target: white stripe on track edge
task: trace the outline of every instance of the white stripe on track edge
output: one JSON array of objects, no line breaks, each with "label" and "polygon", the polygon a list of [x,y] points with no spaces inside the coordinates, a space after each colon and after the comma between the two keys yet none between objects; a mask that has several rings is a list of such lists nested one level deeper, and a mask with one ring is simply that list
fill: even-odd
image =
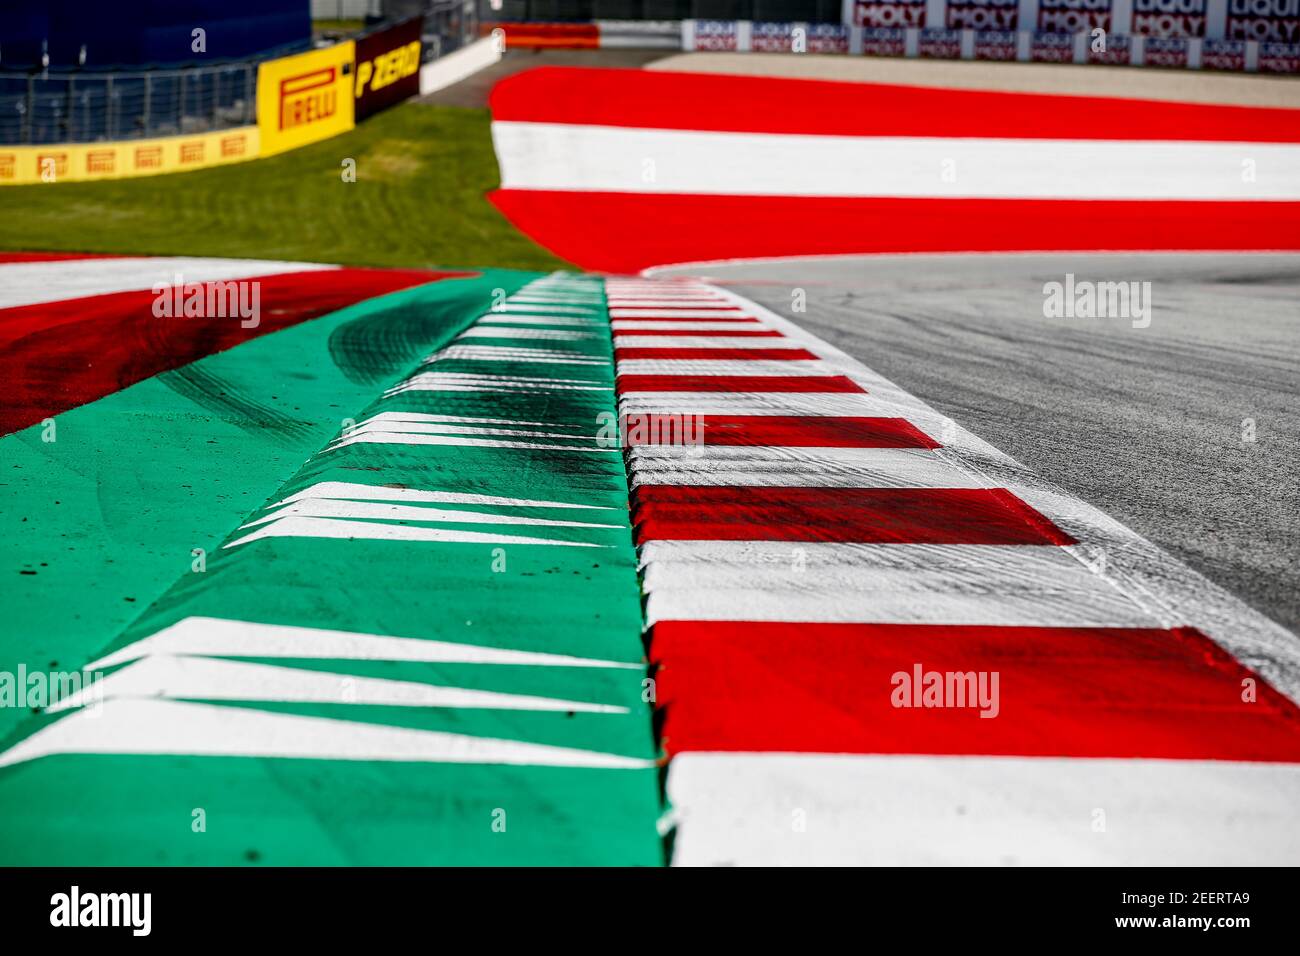
[{"label": "white stripe on track edge", "polygon": [[[1060,865],[1300,865],[1300,765],[1211,761],[937,756],[689,753],[676,756],[669,767],[668,798],[677,807],[673,865]],[[1098,809],[1104,811],[1105,831],[1094,830]]]},{"label": "white stripe on track edge", "polygon": [[840,544],[793,542],[658,542],[646,543],[641,554],[647,623],[677,620],[821,622],[901,624],[978,624],[1001,626],[1110,627],[1159,627],[1158,621],[1059,546]]}]

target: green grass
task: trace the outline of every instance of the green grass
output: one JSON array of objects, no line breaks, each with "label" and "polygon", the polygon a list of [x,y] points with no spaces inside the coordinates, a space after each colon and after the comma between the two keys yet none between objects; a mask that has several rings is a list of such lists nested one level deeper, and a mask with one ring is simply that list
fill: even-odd
[{"label": "green grass", "polygon": [[[126,180],[0,188],[0,220],[11,225],[0,233],[0,249],[267,258],[390,267],[500,267],[547,270],[566,265],[514,229],[484,196],[498,185],[498,169],[490,138],[490,117],[487,111],[407,103],[371,118],[348,134],[272,158],[203,171]],[[342,181],[343,159],[356,159],[356,183]]]}]

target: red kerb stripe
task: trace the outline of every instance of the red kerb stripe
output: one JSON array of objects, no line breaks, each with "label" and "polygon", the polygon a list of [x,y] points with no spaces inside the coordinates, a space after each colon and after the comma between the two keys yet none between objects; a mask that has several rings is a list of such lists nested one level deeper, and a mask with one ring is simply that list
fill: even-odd
[{"label": "red kerb stripe", "polygon": [[937,448],[941,446],[905,419],[884,417],[725,416],[702,415],[704,445],[737,446],[835,447]]},{"label": "red kerb stripe", "polygon": [[[591,270],[628,271],[664,263],[772,257],[907,252],[1224,250],[1300,250],[1300,202],[1244,201],[970,199],[642,194],[507,189],[494,191],[489,197],[515,226],[559,256]],[[627,222],[639,223],[635,231],[625,228]]]},{"label": "red kerb stripe", "polygon": [[62,261],[92,259],[121,258],[120,254],[95,253],[60,252],[0,252],[0,264],[15,263],[27,263],[53,261]]},{"label": "red kerb stripe", "polygon": [[542,67],[506,77],[494,86],[489,102],[494,120],[629,127],[824,135],[999,138],[1016,139],[1300,142],[1300,110],[1016,92],[998,92],[815,80],[613,69]]},{"label": "red kerb stripe", "polygon": [[[1300,761],[1300,709],[1196,629],[1009,627],[1004,626],[725,622],[662,622],[654,625],[651,649],[666,750],[673,754],[691,751],[943,754]],[[991,674],[998,674],[997,717],[980,718],[979,707],[900,707],[903,700],[915,704],[915,668],[920,665],[924,690],[927,672],[983,675],[991,692]],[[1245,680],[1254,681],[1255,699],[1243,702]],[[945,675],[942,702],[953,704]]]},{"label": "red kerb stripe", "polygon": [[865,393],[864,389],[845,376],[727,376],[644,374],[627,374],[617,376],[617,388],[619,392],[671,391],[676,392],[733,392],[766,393],[806,392],[811,393]]},{"label": "red kerb stripe", "polygon": [[1070,545],[1078,542],[1006,489],[852,488],[642,485],[634,492],[632,512],[638,543],[654,540],[709,540],[1011,545]]},{"label": "red kerb stripe", "polygon": [[812,361],[818,360],[818,356],[805,349],[686,348],[656,347],[615,347],[616,357],[621,360],[724,360],[745,361],[754,360],[787,361],[799,360]]}]

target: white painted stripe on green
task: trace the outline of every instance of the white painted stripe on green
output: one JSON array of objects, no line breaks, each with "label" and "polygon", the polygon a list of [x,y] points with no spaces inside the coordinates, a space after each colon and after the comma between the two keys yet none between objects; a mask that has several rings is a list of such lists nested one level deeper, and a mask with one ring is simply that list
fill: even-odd
[{"label": "white painted stripe on green", "polygon": [[425,422],[454,424],[459,423],[469,424],[500,425],[520,427],[574,428],[585,427],[570,423],[498,418],[477,416],[466,416],[410,411],[384,411],[364,419],[361,424],[376,422],[391,422],[396,423]]},{"label": "white painted stripe on green", "polygon": [[469,763],[620,769],[642,769],[653,766],[653,761],[564,747],[416,729],[189,702],[125,699],[79,710],[36,731],[0,756],[0,768],[56,754],[160,754],[340,760]]},{"label": "white painted stripe on green", "polygon": [[409,434],[454,435],[489,437],[496,436],[510,438],[551,438],[568,439],[595,438],[595,434],[580,434],[523,429],[420,422],[388,422],[363,423],[347,432],[346,438],[354,438],[359,435],[386,432],[397,432]]},{"label": "white painted stripe on green", "polygon": [[385,392],[386,397],[412,391],[449,392],[533,393],[559,391],[612,392],[614,387],[590,380],[537,378],[497,374],[472,375],[464,373],[429,372],[417,375]]},{"label": "white painted stripe on green", "polygon": [[451,543],[504,544],[528,544],[570,547],[603,548],[607,545],[584,542],[443,529],[390,525],[365,521],[304,517],[289,517],[276,520],[241,538],[223,545],[223,549],[236,547],[266,538],[293,537]]},{"label": "white painted stripe on green", "polygon": [[640,662],[622,662],[426,639],[379,635],[355,632],[194,616],[183,619],[154,634],[112,652],[86,666],[87,671],[101,670],[154,653],[178,655],[349,660],[624,669],[642,669]]},{"label": "white painted stripe on green", "polygon": [[319,482],[281,500],[270,507],[278,507],[305,498],[319,499],[332,498],[354,499],[368,501],[395,501],[491,505],[510,507],[532,507],[566,509],[615,510],[607,506],[456,492],[448,492],[334,481]]},{"label": "white painted stripe on green", "polygon": [[599,309],[580,306],[538,305],[514,305],[508,301],[498,309],[492,311],[497,314],[509,313],[576,315],[599,315]]},{"label": "white painted stripe on green", "polygon": [[450,345],[426,359],[426,365],[446,360],[513,362],[598,366],[608,366],[612,364],[608,359],[595,357],[576,351],[556,349],[530,348],[519,346]]},{"label": "white painted stripe on green", "polygon": [[534,329],[528,328],[512,329],[508,331],[489,326],[474,326],[457,336],[457,340],[469,338],[492,338],[517,340],[596,341],[605,337],[595,332],[576,331],[560,329]]},{"label": "white painted stripe on green", "polygon": [[48,708],[50,713],[126,698],[213,700],[469,708],[588,713],[629,713],[626,707],[544,697],[377,678],[267,664],[189,656],[151,655],[128,665]]},{"label": "white painted stripe on green", "polygon": [[509,297],[507,301],[513,304],[548,305],[566,305],[588,307],[598,306],[601,302],[598,296],[581,296],[571,293],[537,293],[524,296],[516,295]]},{"label": "white painted stripe on green", "polygon": [[268,522],[296,516],[320,518],[341,518],[372,521],[381,520],[433,522],[461,524],[485,524],[547,527],[596,528],[618,528],[622,525],[508,515],[496,513],[374,502],[362,502],[345,499],[323,498],[300,498],[294,502],[241,526],[241,530],[259,526]]},{"label": "white painted stripe on green", "polygon": [[604,320],[555,316],[511,315],[496,313],[487,313],[473,323],[478,327],[526,327],[536,325],[601,329],[607,327]]}]

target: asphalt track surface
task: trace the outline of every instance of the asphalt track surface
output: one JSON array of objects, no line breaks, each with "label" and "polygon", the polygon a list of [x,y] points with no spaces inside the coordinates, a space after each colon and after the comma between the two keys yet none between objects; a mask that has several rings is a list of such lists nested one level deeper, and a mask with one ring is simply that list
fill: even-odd
[{"label": "asphalt track surface", "polygon": [[[1300,629],[1299,563],[1295,527],[1300,488],[1295,466],[1300,452],[1300,256],[1290,255],[1076,255],[870,256],[715,264],[664,271],[705,275],[780,313],[891,379],[1043,476],[1113,516],[1293,632]],[[1044,318],[1044,285],[1068,274],[1096,281],[1150,280],[1153,308],[1149,328],[1133,328],[1131,320]],[[791,309],[795,288],[807,290],[807,312]],[[1255,442],[1243,441],[1243,420],[1255,421]]]},{"label": "asphalt track surface", "polygon": [[613,49],[607,50],[515,49],[505,51],[500,61],[452,85],[419,98],[416,102],[465,108],[486,108],[491,89],[503,78],[528,69],[547,66],[556,66],[640,68],[653,61],[662,60],[669,51],[659,50]]},{"label": "asphalt track surface", "polygon": [[801,55],[727,52],[689,52],[658,58],[646,69],[928,86],[952,89],[979,89],[1164,100],[1179,102],[1294,108],[1300,105],[1300,81],[1296,77],[1193,70],[1084,65],[826,55]]},{"label": "asphalt track surface", "polygon": [[1195,71],[1169,71],[1135,68],[860,57],[833,55],[801,55],[620,49],[575,50],[555,49],[508,49],[499,62],[455,84],[420,98],[417,102],[469,108],[486,108],[489,94],[499,80],[524,70],[546,66],[620,67],[702,73],[733,74],[974,89],[1052,93],[1289,108],[1300,106],[1300,79],[1285,76],[1245,75]]}]

